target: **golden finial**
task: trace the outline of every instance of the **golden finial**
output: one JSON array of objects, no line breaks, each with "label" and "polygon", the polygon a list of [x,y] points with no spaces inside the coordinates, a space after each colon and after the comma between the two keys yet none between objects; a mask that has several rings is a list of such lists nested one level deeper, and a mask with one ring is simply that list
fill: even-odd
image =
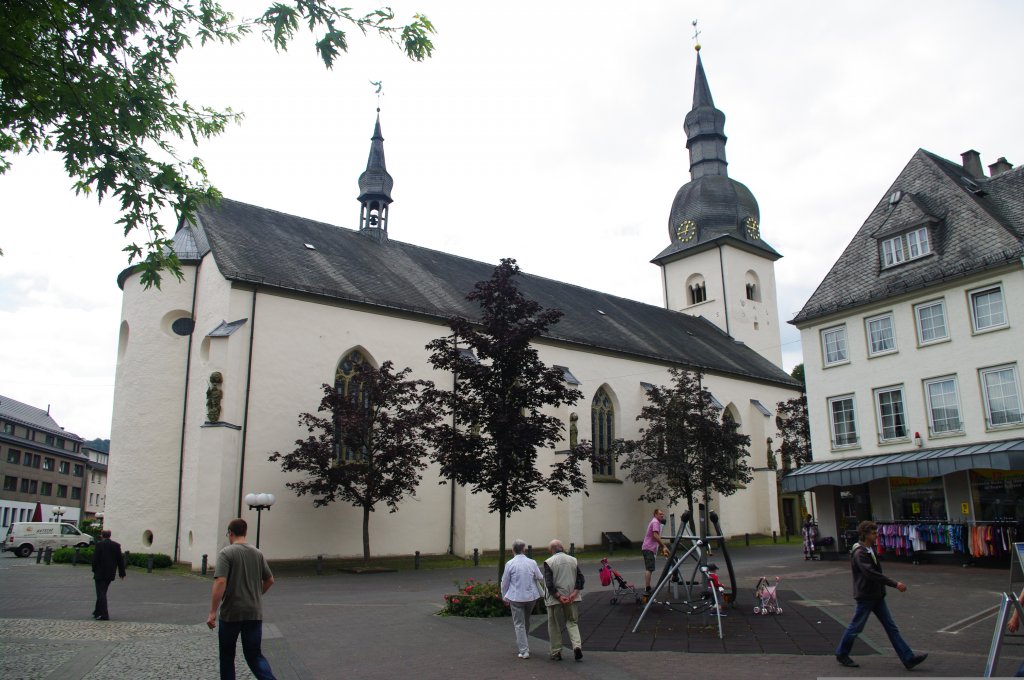
[{"label": "golden finial", "polygon": [[695,41],[695,51],[699,52],[701,48],[699,41],[699,36],[701,31],[697,29],[698,24],[698,20],[694,19],[691,23],[694,28],[694,33],[692,37]]}]

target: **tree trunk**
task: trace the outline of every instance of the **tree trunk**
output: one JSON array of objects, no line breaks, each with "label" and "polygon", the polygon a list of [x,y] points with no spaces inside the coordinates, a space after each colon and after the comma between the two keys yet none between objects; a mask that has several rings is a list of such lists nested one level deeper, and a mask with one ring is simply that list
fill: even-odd
[{"label": "tree trunk", "polygon": [[363,543],[363,558],[364,566],[369,564],[370,558],[369,524],[370,511],[369,507],[364,506],[363,509],[362,535]]},{"label": "tree trunk", "polygon": [[506,527],[506,515],[504,509],[500,512],[499,521],[499,539],[498,580],[500,581],[502,577],[505,564],[505,549]]}]

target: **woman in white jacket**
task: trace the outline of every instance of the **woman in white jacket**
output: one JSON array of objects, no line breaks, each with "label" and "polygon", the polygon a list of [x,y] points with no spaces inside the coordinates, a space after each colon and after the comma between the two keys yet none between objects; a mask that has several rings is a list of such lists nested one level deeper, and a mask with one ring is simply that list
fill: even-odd
[{"label": "woman in white jacket", "polygon": [[530,614],[538,598],[543,596],[543,575],[535,561],[524,554],[526,543],[520,539],[514,539],[512,546],[513,556],[505,565],[501,583],[501,591],[504,601],[510,605],[518,650],[518,658],[529,659],[529,648],[528,635]]}]

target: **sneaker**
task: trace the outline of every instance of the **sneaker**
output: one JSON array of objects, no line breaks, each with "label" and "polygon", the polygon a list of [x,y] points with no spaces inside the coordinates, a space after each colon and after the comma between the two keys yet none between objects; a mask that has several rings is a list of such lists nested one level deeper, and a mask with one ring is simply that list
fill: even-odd
[{"label": "sneaker", "polygon": [[575,649],[574,647],[574,657],[577,662],[581,661],[583,657],[583,653],[581,648],[580,647],[576,647]]},{"label": "sneaker", "polygon": [[526,653],[519,653],[517,654],[518,658],[523,659],[529,659],[530,656],[528,652]]},{"label": "sneaker", "polygon": [[837,656],[836,659],[842,666],[850,668],[855,668],[860,666],[858,664],[848,656]]},{"label": "sneaker", "polygon": [[927,654],[914,655],[909,661],[904,663],[907,670],[911,670],[927,659]]}]

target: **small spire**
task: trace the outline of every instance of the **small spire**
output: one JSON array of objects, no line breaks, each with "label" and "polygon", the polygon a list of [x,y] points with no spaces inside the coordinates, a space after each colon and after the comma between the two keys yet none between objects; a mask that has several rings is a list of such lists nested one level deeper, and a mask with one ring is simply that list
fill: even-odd
[{"label": "small spire", "polygon": [[692,108],[685,118],[685,127],[687,135],[687,146],[689,150],[691,178],[695,179],[707,175],[716,175],[727,176],[727,165],[725,147],[727,138],[724,133],[725,114],[715,107],[710,88],[704,69],[699,50],[697,56]]},{"label": "small spire", "polygon": [[388,207],[392,202],[391,192],[393,185],[393,180],[386,168],[382,134],[380,120],[380,108],[378,108],[366,170],[360,176],[358,181],[360,192],[358,199],[361,204],[360,231],[373,235],[380,240],[387,240]]}]

